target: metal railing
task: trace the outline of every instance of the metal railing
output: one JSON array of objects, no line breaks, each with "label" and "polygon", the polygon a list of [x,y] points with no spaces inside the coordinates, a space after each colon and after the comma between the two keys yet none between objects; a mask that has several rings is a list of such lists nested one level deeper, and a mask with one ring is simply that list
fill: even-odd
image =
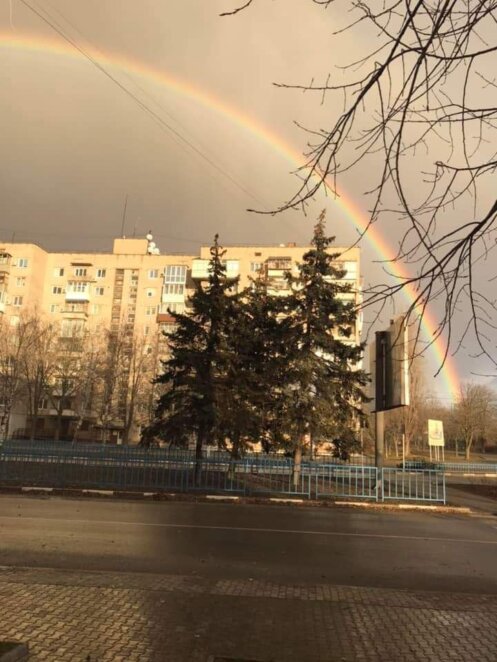
[{"label": "metal railing", "polygon": [[369,499],[377,500],[377,493],[378,471],[375,467],[365,465],[353,466],[336,466],[325,464],[327,465],[316,465],[314,468],[315,477],[314,486],[316,498],[327,498],[331,497]]},{"label": "metal railing", "polygon": [[378,500],[379,494],[385,500],[445,502],[445,477],[443,472],[435,470],[407,470],[386,468],[381,472],[374,466],[338,464],[320,457],[317,461],[302,461],[299,467],[294,466],[293,459],[281,455],[249,454],[234,460],[226,451],[212,451],[197,461],[194,452],[181,449],[163,449],[61,442],[7,442],[0,449],[0,485],[50,487],[59,488],[191,492],[195,491],[248,495],[285,496],[325,499],[347,498]]},{"label": "metal railing", "polygon": [[468,473],[491,474],[497,475],[497,463],[460,463],[446,462],[438,466],[446,472],[455,473]]},{"label": "metal railing", "polygon": [[381,473],[382,493],[382,500],[401,500],[445,503],[446,499],[445,479],[445,475],[443,471],[429,469],[419,470],[404,470],[397,468],[383,468]]}]

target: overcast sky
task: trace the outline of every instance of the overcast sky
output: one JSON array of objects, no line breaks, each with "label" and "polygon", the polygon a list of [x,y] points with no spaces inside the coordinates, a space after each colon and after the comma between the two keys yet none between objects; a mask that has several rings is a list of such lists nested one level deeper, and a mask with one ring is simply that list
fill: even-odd
[{"label": "overcast sky", "polygon": [[[181,139],[149,116],[135,101],[86,59],[10,47],[9,40],[30,37],[65,41],[19,0],[0,0],[0,101],[1,197],[0,238],[36,242],[51,250],[109,250],[113,237],[120,234],[124,199],[128,196],[126,232],[142,234],[151,228],[162,251],[196,252],[200,243],[208,243],[217,231],[224,243],[308,242],[318,210],[327,207],[329,233],[337,236],[337,244],[346,245],[357,236],[353,225],[332,201],[321,197],[311,206],[307,220],[299,211],[275,216],[262,216],[247,212],[246,208],[274,209],[295,191],[297,180],[290,172],[294,166],[276,149],[218,111],[131,72],[120,69],[107,69],[124,87],[155,112]],[[327,126],[330,111],[317,96],[275,88],[272,82],[307,83],[313,78],[322,79],[359,54],[357,36],[331,37],[348,19],[337,4],[329,11],[307,0],[256,3],[246,11],[229,18],[219,18],[220,13],[236,6],[234,0],[84,0],[27,0],[80,45],[163,72],[247,116],[301,153],[308,139],[294,121],[313,128]],[[360,168],[342,186],[360,209],[366,209],[367,168]],[[367,243],[363,245],[363,271],[366,283],[382,277],[377,256]],[[470,347],[457,358],[461,374],[470,373]],[[376,36],[364,32],[360,49],[374,44]],[[398,238],[389,236],[393,247]]]}]

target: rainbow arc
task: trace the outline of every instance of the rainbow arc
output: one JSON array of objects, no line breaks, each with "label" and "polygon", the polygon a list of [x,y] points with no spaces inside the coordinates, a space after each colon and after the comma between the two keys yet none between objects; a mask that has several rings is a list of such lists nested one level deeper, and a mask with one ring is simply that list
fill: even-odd
[{"label": "rainbow arc", "polygon": [[[95,49],[84,47],[89,56],[104,66],[141,77],[155,84],[166,88],[173,93],[189,99],[230,120],[231,122],[249,132],[291,163],[293,168],[298,167],[302,164],[302,155],[277,135],[255,119],[245,114],[239,109],[226,103],[221,99],[183,80],[177,78],[163,71],[115,53],[102,52]],[[458,397],[460,380],[452,356],[446,356],[444,339],[438,332],[437,324],[429,310],[417,302],[417,293],[413,285],[406,284],[403,289],[406,298],[420,316],[422,329],[430,346],[430,351],[438,365],[443,364],[441,375],[447,394],[454,400]],[[391,275],[403,282],[408,280],[409,274],[401,264],[393,261],[395,254],[385,238],[374,224],[368,227],[368,220],[352,200],[341,192],[341,196],[331,200],[357,229],[361,233],[365,232],[365,237],[373,249],[388,266]],[[0,49],[15,49],[27,52],[52,54],[81,61],[86,57],[66,43],[56,40],[30,35],[23,35],[0,32]]]}]

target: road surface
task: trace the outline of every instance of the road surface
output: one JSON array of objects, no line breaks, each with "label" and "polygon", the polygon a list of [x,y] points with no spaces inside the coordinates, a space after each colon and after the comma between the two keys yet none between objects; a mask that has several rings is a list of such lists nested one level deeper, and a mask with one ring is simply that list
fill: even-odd
[{"label": "road surface", "polygon": [[0,496],[0,613],[3,631],[10,636],[30,638],[34,661],[97,660],[213,660],[231,657],[249,660],[439,660],[494,660],[497,647],[497,518],[351,509],[206,503],[187,503],[21,497]]}]

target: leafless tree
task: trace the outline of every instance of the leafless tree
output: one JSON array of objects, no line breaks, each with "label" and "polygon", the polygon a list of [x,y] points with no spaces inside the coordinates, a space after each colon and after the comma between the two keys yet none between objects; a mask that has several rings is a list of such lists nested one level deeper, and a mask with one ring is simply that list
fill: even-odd
[{"label": "leafless tree", "polygon": [[106,441],[111,424],[119,425],[123,432],[123,443],[129,443],[134,428],[149,422],[151,393],[153,380],[157,373],[158,353],[158,337],[145,337],[140,329],[133,329],[123,322],[120,326],[107,334],[106,350],[99,382],[99,417],[104,433],[104,441]]},{"label": "leafless tree", "polygon": [[157,362],[158,342],[156,337],[147,338],[137,329],[129,339],[126,350],[126,368],[125,372],[126,378],[123,384],[123,416],[124,420],[123,443],[129,443],[133,428],[142,423],[146,424],[150,422],[147,418],[148,408],[150,400],[150,392],[153,386],[153,381],[157,373]]},{"label": "leafless tree", "polygon": [[487,386],[473,383],[468,383],[461,387],[459,400],[456,405],[454,414],[460,433],[464,440],[465,444],[466,459],[470,460],[470,453],[478,437],[485,437],[491,423],[495,419],[496,413],[495,407],[496,401],[496,393]]},{"label": "leafless tree", "polygon": [[97,406],[100,381],[104,372],[106,344],[106,336],[101,328],[96,329],[87,329],[84,334],[82,344],[83,350],[78,359],[78,384],[72,404],[72,408],[76,417],[73,433],[73,441],[77,441],[78,435],[85,420],[97,420]]},{"label": "leafless tree", "polygon": [[[409,285],[416,287],[416,299],[409,311],[414,318],[436,296],[442,302],[436,337],[443,333],[446,340],[446,351],[457,350],[469,335],[476,341],[479,351],[497,365],[494,341],[497,315],[495,298],[483,286],[484,264],[496,248],[497,197],[495,193],[497,100],[495,61],[497,50],[497,0],[349,0],[349,23],[338,32],[353,32],[356,46],[374,42],[374,47],[321,81],[277,83],[283,88],[315,93],[332,111],[328,128],[308,131],[304,165],[298,171],[299,183],[292,197],[270,213],[304,206],[321,190],[337,196],[345,174],[363,173],[365,164],[376,166],[368,169],[373,178],[369,187],[370,228],[374,223],[400,239],[395,261],[407,264],[411,277],[379,285],[366,292],[364,306],[382,306],[392,295]],[[326,0],[308,0],[327,9],[332,25],[343,17],[343,5]],[[224,13],[233,14],[266,0],[249,0]]]},{"label": "leafless tree", "polygon": [[24,376],[24,365],[34,343],[36,326],[36,317],[30,314],[23,314],[16,325],[10,325],[8,320],[2,319],[0,323],[0,401],[3,406],[0,421],[0,439],[4,440],[9,436],[12,411],[15,405],[20,403],[26,396],[26,386]]},{"label": "leafless tree", "polygon": [[33,316],[30,321],[30,328],[31,340],[29,350],[23,356],[22,366],[27,398],[28,412],[30,419],[30,429],[29,433],[30,439],[34,439],[36,434],[39,415],[43,399],[49,397],[50,389],[56,366],[56,356],[57,342],[60,332],[57,325],[46,321],[38,316]]},{"label": "leafless tree", "polygon": [[397,448],[397,441],[402,439],[404,434],[405,455],[409,457],[413,446],[417,444],[418,448],[422,445],[423,438],[427,425],[427,409],[426,405],[427,397],[427,387],[423,372],[423,357],[416,356],[410,363],[409,378],[410,405],[386,412],[385,421],[385,430],[387,437],[392,438]]}]

